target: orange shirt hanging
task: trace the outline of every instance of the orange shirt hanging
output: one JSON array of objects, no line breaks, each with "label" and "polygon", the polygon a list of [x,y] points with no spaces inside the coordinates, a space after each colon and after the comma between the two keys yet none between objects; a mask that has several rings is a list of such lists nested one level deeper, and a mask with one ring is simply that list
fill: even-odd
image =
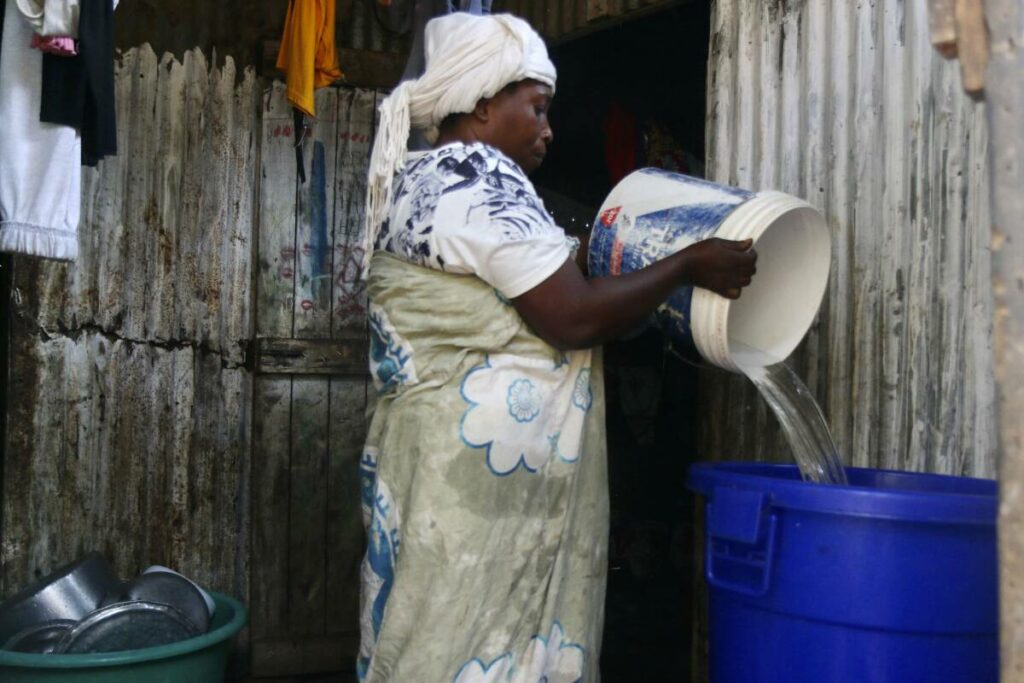
[{"label": "orange shirt hanging", "polygon": [[310,116],[315,116],[314,89],[328,85],[343,77],[338,64],[335,43],[335,0],[290,0],[280,49],[276,66],[286,72],[287,98],[298,109]]}]

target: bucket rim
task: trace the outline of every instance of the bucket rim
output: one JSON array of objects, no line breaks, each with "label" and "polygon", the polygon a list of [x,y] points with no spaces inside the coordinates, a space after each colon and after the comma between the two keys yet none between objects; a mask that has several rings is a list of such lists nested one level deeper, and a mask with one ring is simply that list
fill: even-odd
[{"label": "bucket rim", "polygon": [[[753,239],[755,249],[769,228],[784,217],[796,213],[816,217],[820,236],[827,241],[830,252],[832,241],[827,222],[819,210],[804,199],[777,190],[765,190],[754,193],[751,198],[735,207],[723,220],[714,236],[732,240]],[[716,366],[732,372],[742,374],[742,370],[732,356],[729,331],[730,312],[734,302],[706,289],[694,287],[691,309],[693,341],[700,355]],[[817,316],[816,313],[807,320],[800,333],[782,345],[784,349],[772,348],[771,353],[779,359],[775,362],[784,362],[807,334]],[[814,310],[819,311],[827,289],[831,265],[825,262],[823,276],[810,290],[816,303]]]},{"label": "bucket rim", "polygon": [[88,654],[41,654],[16,652],[0,650],[0,668],[8,666],[39,669],[87,669],[151,663],[201,651],[230,639],[242,629],[247,619],[247,610],[241,602],[227,595],[208,590],[219,608],[230,607],[233,611],[232,618],[225,624],[203,635],[170,644],[119,652]]},{"label": "bucket rim", "polygon": [[[818,484],[801,480],[797,465],[727,461],[723,462],[699,462],[690,466],[687,479],[687,488],[703,496],[713,498],[714,489],[723,487],[753,490],[767,493],[767,507],[863,518],[920,523],[933,523],[996,526],[998,507],[996,480],[960,476],[870,468],[844,468],[852,482],[848,485]],[[903,489],[895,486],[901,479],[919,484],[944,485],[944,490],[930,490],[920,487]],[[856,483],[863,480],[884,481],[888,486],[884,488]],[[949,485],[956,482],[962,483],[972,489],[963,491],[949,490]]]}]

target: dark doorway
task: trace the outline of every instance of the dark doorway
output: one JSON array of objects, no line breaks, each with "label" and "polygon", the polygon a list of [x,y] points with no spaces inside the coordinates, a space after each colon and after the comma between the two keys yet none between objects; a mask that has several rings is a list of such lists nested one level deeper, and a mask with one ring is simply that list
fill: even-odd
[{"label": "dark doorway", "polygon": [[[686,467],[696,459],[696,425],[697,372],[694,366],[668,350],[660,333],[651,330],[634,339],[609,345],[605,349],[610,486],[612,515],[609,578],[601,668],[605,683],[637,683],[690,680],[694,578],[694,499],[685,489]],[[704,1],[683,4],[552,47],[552,56],[559,71],[559,85],[550,115],[556,139],[543,166],[532,179],[559,223],[571,232],[587,230],[602,201],[617,180],[634,168],[654,166],[702,176],[705,146],[706,76],[711,7]]]}]

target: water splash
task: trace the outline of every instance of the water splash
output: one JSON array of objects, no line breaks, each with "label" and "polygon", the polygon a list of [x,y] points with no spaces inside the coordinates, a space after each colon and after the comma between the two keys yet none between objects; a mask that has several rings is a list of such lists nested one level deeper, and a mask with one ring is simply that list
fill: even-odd
[{"label": "water splash", "polygon": [[732,353],[734,360],[744,373],[755,385],[774,413],[785,435],[804,480],[817,483],[847,485],[847,479],[840,455],[821,409],[808,388],[788,365],[754,349],[747,349],[736,345],[741,351]]}]

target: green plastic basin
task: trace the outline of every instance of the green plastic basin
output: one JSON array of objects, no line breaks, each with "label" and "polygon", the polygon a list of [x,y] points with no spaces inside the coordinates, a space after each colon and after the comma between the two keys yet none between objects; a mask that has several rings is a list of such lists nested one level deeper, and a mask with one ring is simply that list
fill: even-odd
[{"label": "green plastic basin", "polygon": [[235,599],[222,594],[210,592],[216,604],[216,610],[207,633],[201,636],[172,644],[122,652],[74,655],[34,654],[0,651],[0,681],[7,683],[217,683],[223,681],[232,639],[245,624],[247,616],[245,607]]}]

